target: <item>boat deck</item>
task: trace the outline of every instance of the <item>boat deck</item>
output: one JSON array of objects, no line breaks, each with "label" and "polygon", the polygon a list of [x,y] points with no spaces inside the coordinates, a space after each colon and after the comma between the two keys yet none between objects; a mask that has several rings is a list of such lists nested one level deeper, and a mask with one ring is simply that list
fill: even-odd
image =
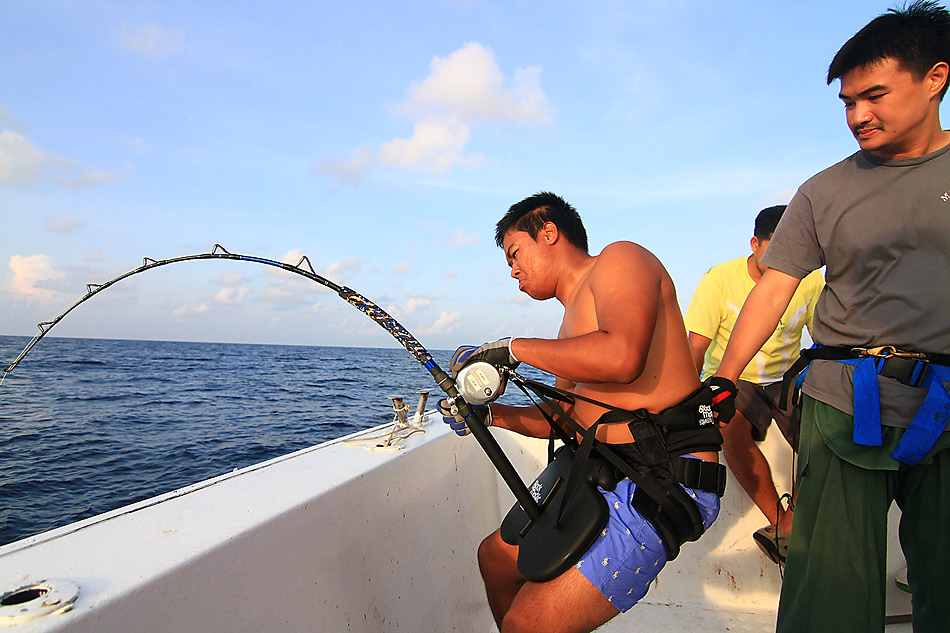
[{"label": "boat deck", "polygon": [[[277,631],[336,631],[486,632],[494,630],[475,561],[475,550],[482,537],[495,529],[514,500],[474,440],[457,437],[439,422],[403,441],[401,450],[373,449],[372,430],[266,462],[0,548],[0,621],[20,633],[56,631],[110,633]],[[761,555],[750,536],[764,521],[730,475],[720,519],[699,542],[685,545],[680,556],[663,570],[643,602],[599,630],[606,632],[678,632],[698,621],[706,632],[772,631],[781,579],[777,567]],[[546,453],[545,443],[493,431],[527,482],[539,471]],[[763,443],[781,487],[788,489],[791,453],[780,438]],[[58,591],[63,603],[49,607],[45,616],[34,612],[45,599],[15,592],[44,583]],[[909,598],[890,583],[888,613],[909,614]],[[903,565],[899,548],[891,547],[889,566],[891,579]],[[909,623],[888,627],[888,633],[911,631]],[[77,588],[69,605],[71,587]]]}]

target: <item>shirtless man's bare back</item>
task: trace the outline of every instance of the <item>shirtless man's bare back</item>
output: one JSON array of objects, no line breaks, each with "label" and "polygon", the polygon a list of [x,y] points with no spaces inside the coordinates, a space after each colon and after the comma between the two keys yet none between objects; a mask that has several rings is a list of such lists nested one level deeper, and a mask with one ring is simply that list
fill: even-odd
[{"label": "shirtless man's bare back", "polygon": [[[522,292],[538,300],[557,299],[564,307],[564,316],[557,339],[511,338],[508,350],[511,357],[557,376],[557,387],[615,407],[658,413],[686,399],[700,387],[671,277],[653,254],[632,242],[614,242],[596,256],[588,255],[586,233],[575,210],[555,194],[540,193],[513,206],[497,226],[496,236]],[[497,530],[481,543],[478,558],[491,608],[501,631],[590,631],[635,604],[666,560],[666,553],[648,522],[622,546],[631,550],[656,552],[651,560],[656,572],[642,578],[624,580],[625,568],[618,567],[602,580],[584,566],[584,558],[553,581],[541,583],[529,582],[516,568],[518,548],[503,542]],[[551,427],[537,408],[494,404],[490,405],[493,425],[533,437],[549,437]],[[606,409],[581,400],[566,411],[584,428],[590,427]],[[626,424],[600,425],[595,436],[607,444],[625,444],[634,440]],[[718,513],[718,497],[699,491],[695,495],[706,529]],[[639,518],[623,496],[624,511],[636,515],[620,517],[627,535]],[[702,450],[691,454],[708,462],[719,462],[716,450]],[[615,547],[599,539],[587,554],[603,556],[598,548]],[[635,555],[611,550],[604,558],[624,559]],[[614,595],[621,587],[628,596],[620,601]],[[633,492],[628,479],[626,488],[619,495]],[[640,543],[640,532],[649,533]],[[626,581],[622,587],[608,585]]]}]

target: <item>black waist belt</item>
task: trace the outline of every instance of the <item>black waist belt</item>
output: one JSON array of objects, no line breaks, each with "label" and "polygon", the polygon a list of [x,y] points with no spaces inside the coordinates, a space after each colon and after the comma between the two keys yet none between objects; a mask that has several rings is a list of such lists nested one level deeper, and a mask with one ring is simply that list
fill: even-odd
[{"label": "black waist belt", "polygon": [[908,386],[919,387],[923,381],[929,364],[950,366],[950,354],[911,352],[902,351],[892,346],[885,346],[876,348],[820,347],[802,350],[800,358],[783,375],[780,403],[781,409],[789,410],[788,394],[792,392],[791,385],[813,360],[842,361],[870,357],[874,357],[876,369],[879,375],[894,379]]},{"label": "black waist belt", "polygon": [[900,350],[892,345],[873,348],[818,348],[802,351],[802,357],[783,379],[783,408],[788,406],[786,398],[792,379],[800,386],[804,377],[795,378],[811,361],[819,359],[831,360],[853,366],[853,407],[854,421],[853,440],[855,444],[865,446],[882,446],[883,438],[878,376],[885,376],[909,386],[925,388],[928,393],[890,456],[903,464],[916,465],[933,447],[950,424],[950,396],[942,383],[950,382],[950,355]]},{"label": "black waist belt", "polygon": [[[701,459],[681,456],[669,458],[668,462],[671,466],[672,479],[683,486],[695,490],[717,494],[720,498],[724,495],[726,480],[726,467],[722,464],[714,462],[708,462]],[[635,442],[628,444],[598,444],[594,450],[614,465],[616,480],[629,477],[637,484],[637,480],[628,475],[629,469],[641,463],[642,452]],[[620,468],[617,464],[617,460],[621,460],[627,468]],[[604,455],[605,448],[613,454],[609,456]]]}]

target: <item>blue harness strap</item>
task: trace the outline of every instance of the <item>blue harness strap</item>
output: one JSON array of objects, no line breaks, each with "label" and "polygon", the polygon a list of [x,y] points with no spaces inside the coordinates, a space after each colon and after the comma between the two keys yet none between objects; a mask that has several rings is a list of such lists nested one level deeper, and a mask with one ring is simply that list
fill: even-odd
[{"label": "blue harness strap", "polygon": [[[915,381],[920,380],[920,387],[927,389],[926,398],[891,455],[894,459],[910,465],[916,465],[934,445],[950,422],[950,396],[942,383],[950,381],[950,367],[918,361],[914,369]],[[879,357],[837,360],[856,367],[853,373],[854,443],[866,446],[881,446],[883,442],[878,378],[884,359]]]},{"label": "blue harness strap", "polygon": [[950,381],[950,367],[931,364],[922,385],[928,392],[924,402],[891,455],[896,460],[913,465],[918,463],[937,441],[950,421],[950,396],[942,383]]}]

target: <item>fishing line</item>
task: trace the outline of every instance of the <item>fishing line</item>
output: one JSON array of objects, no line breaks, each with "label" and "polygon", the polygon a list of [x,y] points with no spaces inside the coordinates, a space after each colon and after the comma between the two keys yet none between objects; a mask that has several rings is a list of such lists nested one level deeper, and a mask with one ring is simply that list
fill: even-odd
[{"label": "fishing line", "polygon": [[229,252],[219,244],[215,244],[210,252],[188,255],[162,260],[144,258],[142,265],[101,284],[87,284],[87,293],[51,320],[37,324],[39,331],[14,360],[2,370],[4,376],[15,368],[38,342],[57,324],[74,309],[100,292],[133,275],[170,264],[187,261],[218,259],[256,263],[276,267],[302,276],[331,290],[351,305],[365,314],[393,336],[431,375],[436,383],[455,404],[461,416],[465,418],[471,431],[521,505],[532,519],[538,519],[541,511],[513,466],[485,425],[478,413],[461,397],[453,379],[440,368],[429,353],[415,337],[381,307],[352,289],[337,284],[317,274],[307,256],[303,256],[293,265],[266,258]]}]

